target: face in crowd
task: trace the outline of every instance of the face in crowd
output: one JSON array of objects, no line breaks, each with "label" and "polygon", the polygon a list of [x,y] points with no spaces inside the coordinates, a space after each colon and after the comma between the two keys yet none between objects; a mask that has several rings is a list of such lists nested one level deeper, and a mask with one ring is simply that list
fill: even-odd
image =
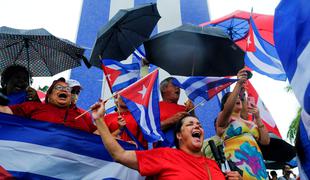
[{"label": "face in crowd", "polygon": [[180,95],[180,88],[174,85],[171,79],[162,90],[162,96],[165,101],[168,101],[173,103],[177,103],[179,99]]},{"label": "face in crowd", "polygon": [[48,96],[48,103],[52,104],[58,107],[68,107],[71,103],[71,89],[66,82],[58,81],[54,86],[51,92]]},{"label": "face in crowd", "polygon": [[74,86],[73,88],[72,86],[71,94],[72,104],[76,104],[78,100],[81,89],[79,86]]},{"label": "face in crowd", "polygon": [[184,118],[177,124],[176,135],[176,146],[178,149],[182,149],[186,151],[195,152],[200,152],[201,149],[203,144],[204,136],[204,131],[199,121],[196,117],[190,116],[188,116]]}]

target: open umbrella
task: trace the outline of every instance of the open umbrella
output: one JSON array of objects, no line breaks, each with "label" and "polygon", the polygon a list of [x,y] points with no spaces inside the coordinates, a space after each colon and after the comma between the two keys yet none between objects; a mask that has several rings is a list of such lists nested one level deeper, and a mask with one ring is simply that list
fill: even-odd
[{"label": "open umbrella", "polygon": [[267,15],[247,12],[238,10],[230,14],[218,19],[201,24],[199,25],[203,27],[206,26],[210,26],[217,27],[222,29],[228,34],[230,38],[234,40],[236,44],[244,50],[246,49],[247,44],[247,40],[246,38],[248,35],[250,25],[250,21],[249,20],[251,15],[255,23],[261,36],[267,41],[273,45],[274,45],[273,34],[273,19],[274,19],[272,15]]},{"label": "open umbrella", "polygon": [[244,67],[244,52],[237,46],[234,43],[221,29],[212,27],[201,27],[190,25],[183,25],[172,30],[163,32],[156,35],[144,43],[146,53],[146,57],[149,62],[162,68],[171,74],[185,76],[223,76],[236,75],[239,70]]},{"label": "open umbrella", "polygon": [[52,76],[63,71],[82,65],[80,61],[82,59],[87,63],[87,61],[83,55],[84,49],[67,40],[58,38],[54,36],[44,29],[35,29],[31,30],[15,29],[3,26],[4,27],[0,27],[0,73],[7,67],[11,65],[16,64],[24,66],[31,72],[33,76]]},{"label": "open umbrella", "polygon": [[291,161],[296,155],[296,151],[294,147],[282,139],[271,133],[269,133],[270,137],[270,141],[269,145],[263,145],[259,144],[261,150],[264,158],[264,160],[273,161],[277,162],[278,163],[283,163]]},{"label": "open umbrella", "polygon": [[101,68],[101,59],[104,58],[118,60],[125,60],[130,54],[134,52],[135,48],[141,45],[143,41],[147,40],[152,32],[155,26],[160,18],[157,8],[156,4],[150,4],[144,5],[129,9],[125,9],[121,10],[98,32],[96,41],[91,54],[90,63],[95,66]]}]

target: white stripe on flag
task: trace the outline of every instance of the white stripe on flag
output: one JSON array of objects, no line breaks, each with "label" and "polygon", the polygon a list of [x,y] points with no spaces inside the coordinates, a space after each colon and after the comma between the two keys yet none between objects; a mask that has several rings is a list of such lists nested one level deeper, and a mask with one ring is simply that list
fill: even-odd
[{"label": "white stripe on flag", "polygon": [[140,117],[140,124],[143,129],[148,133],[146,134],[150,134],[150,130],[149,130],[146,122],[145,113],[144,106],[137,103],[136,104],[137,106],[140,112],[141,112]]},{"label": "white stripe on flag", "polygon": [[[283,74],[283,72],[277,68],[268,64],[265,63],[259,59],[251,52],[247,52],[247,54],[246,54],[249,58],[252,63],[261,70],[269,74]],[[265,55],[267,55],[266,53]]]},{"label": "white stripe on flag", "polygon": [[[151,91],[149,102],[148,108],[149,110],[149,115],[148,113],[150,120],[150,124],[154,134],[159,137],[160,137],[162,136],[158,133],[157,128],[155,122],[153,108],[152,104],[153,100],[153,91]],[[164,139],[159,139],[162,140]]]},{"label": "white stripe on flag", "polygon": [[110,65],[105,66],[111,69],[118,70],[123,69],[117,65],[113,64],[108,64]]},{"label": "white stripe on flag", "polygon": [[274,57],[269,55],[261,45],[254,32],[253,36],[254,34],[255,47],[261,51],[261,52],[272,60],[275,66],[281,70],[282,70],[282,74],[284,71],[284,70],[281,63],[279,59],[275,58]]},{"label": "white stripe on flag", "polygon": [[292,78],[291,82],[291,86],[294,90],[296,96],[299,101],[300,104],[301,102],[301,106],[304,107],[304,98],[306,90],[306,89],[310,83],[310,69],[309,71],[310,63],[310,59],[309,61],[310,53],[310,44],[309,41],[306,47],[305,47],[303,51],[300,55],[297,60],[297,65],[296,70]]},{"label": "white stripe on flag", "polygon": [[310,138],[310,115],[303,109],[301,112],[301,119],[303,122],[305,128],[307,132],[308,138],[309,140]]},{"label": "white stripe on flag", "polygon": [[117,86],[115,85],[120,84],[126,82],[130,80],[138,77],[139,71],[138,69],[137,71],[133,72],[131,72],[121,75],[117,77],[116,81],[113,86]]},{"label": "white stripe on flag", "polygon": [[28,172],[50,177],[62,179],[96,179],[111,178],[126,179],[127,177],[139,177],[139,173],[118,163],[107,161],[86,156],[55,148],[23,142],[0,140],[1,145],[0,150],[1,157],[0,164],[4,166],[5,169],[9,171]]}]

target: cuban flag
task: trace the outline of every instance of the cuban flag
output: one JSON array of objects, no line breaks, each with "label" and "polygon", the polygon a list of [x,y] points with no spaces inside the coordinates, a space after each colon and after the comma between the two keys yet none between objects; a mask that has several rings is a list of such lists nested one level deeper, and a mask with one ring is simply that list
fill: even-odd
[{"label": "cuban flag", "polygon": [[249,35],[247,38],[247,50],[248,50],[245,56],[245,64],[253,70],[259,73],[267,76],[276,80],[286,81],[286,75],[278,56],[275,47],[261,37],[258,31],[252,18],[250,18],[250,26]]},{"label": "cuban flag", "polygon": [[282,138],[280,133],[273,118],[271,114],[260,97],[259,96],[257,92],[253,86],[250,82],[251,81],[247,81],[246,85],[246,89],[248,94],[248,98],[253,100],[256,106],[259,108],[260,114],[262,121],[267,129],[268,129],[268,132],[271,132],[280,138]]},{"label": "cuban flag", "polygon": [[163,140],[163,134],[160,128],[159,98],[158,77],[158,69],[157,69],[141,79],[128,87],[122,90],[118,93],[126,104],[132,115],[139,125],[141,129],[145,139],[149,142],[155,142]]},{"label": "cuban flag", "polygon": [[197,97],[201,97],[207,100],[211,99],[214,96],[223,90],[228,87],[233,83],[237,81],[239,79],[233,79],[222,77],[213,77],[193,76],[189,77],[181,76],[172,76],[175,78],[173,82],[174,85],[180,87],[180,88],[185,90],[185,92],[189,99],[193,101],[194,102]]},{"label": "cuban flag", "polygon": [[309,71],[310,63],[310,10],[310,3],[306,0],[297,0],[293,1],[287,0],[282,0],[276,9],[275,13],[274,30],[274,37],[277,50],[278,53],[292,88],[302,108],[300,125],[296,143],[297,153],[299,160],[299,167],[300,179],[310,179],[310,69]]},{"label": "cuban flag", "polygon": [[[130,180],[135,179],[144,179],[138,172],[115,162],[104,147],[101,140],[100,136],[63,126],[63,125],[28,119],[18,116],[0,113],[0,166],[0,178],[7,179],[11,177],[18,179],[84,179],[88,180],[101,179],[117,179],[121,180],[126,179]],[[120,145],[126,149],[135,150],[135,146],[123,141],[119,141]]]},{"label": "cuban flag", "polygon": [[126,87],[135,82],[139,79],[140,75],[140,67],[139,63],[125,64],[123,64],[115,60],[109,59],[106,59],[102,60],[102,68],[104,72],[111,90],[113,91],[111,92],[116,92]]}]

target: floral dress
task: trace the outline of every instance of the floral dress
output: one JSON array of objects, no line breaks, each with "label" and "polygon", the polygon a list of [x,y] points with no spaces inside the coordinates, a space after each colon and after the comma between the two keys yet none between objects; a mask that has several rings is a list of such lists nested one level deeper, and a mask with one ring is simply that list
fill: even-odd
[{"label": "floral dress", "polygon": [[252,122],[243,120],[232,120],[221,137],[224,141],[224,149],[226,158],[232,160],[243,172],[243,180],[259,179],[257,180],[267,179],[267,173],[266,169],[260,149],[256,141],[259,137],[258,127]]}]

